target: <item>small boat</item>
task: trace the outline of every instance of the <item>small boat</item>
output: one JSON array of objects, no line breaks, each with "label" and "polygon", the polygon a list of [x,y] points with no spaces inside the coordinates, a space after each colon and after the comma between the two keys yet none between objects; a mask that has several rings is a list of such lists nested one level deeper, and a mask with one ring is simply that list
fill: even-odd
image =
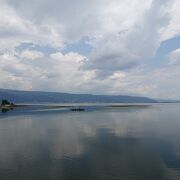
[{"label": "small boat", "polygon": [[83,108],[78,107],[75,107],[70,109],[72,111],[85,111],[85,109]]}]

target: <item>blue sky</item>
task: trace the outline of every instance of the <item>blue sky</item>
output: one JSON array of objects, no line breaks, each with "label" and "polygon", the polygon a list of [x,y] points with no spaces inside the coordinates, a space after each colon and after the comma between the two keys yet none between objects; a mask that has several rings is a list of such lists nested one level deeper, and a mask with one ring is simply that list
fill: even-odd
[{"label": "blue sky", "polygon": [[180,99],[180,11],[179,13],[180,4],[179,0],[107,0],[94,0],[90,1],[82,0],[17,0],[0,0],[0,88],[65,92],[76,93],[111,94],[133,94],[143,96],[147,96],[155,98]]}]

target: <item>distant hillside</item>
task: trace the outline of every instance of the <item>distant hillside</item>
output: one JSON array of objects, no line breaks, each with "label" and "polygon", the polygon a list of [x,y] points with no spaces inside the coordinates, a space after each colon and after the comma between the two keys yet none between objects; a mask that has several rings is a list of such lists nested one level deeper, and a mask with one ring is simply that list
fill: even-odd
[{"label": "distant hillside", "polygon": [[155,100],[159,103],[180,103],[180,100],[174,100],[166,99],[168,100],[160,99]]},{"label": "distant hillside", "polygon": [[153,103],[157,101],[152,99],[146,97],[126,96],[120,95],[114,96],[106,95],[102,95],[82,94],[74,94],[66,93],[50,92],[30,91],[22,91],[14,90],[0,89],[0,100],[3,99],[7,99],[12,102],[19,103],[86,103],[84,102],[91,103],[139,103]]}]

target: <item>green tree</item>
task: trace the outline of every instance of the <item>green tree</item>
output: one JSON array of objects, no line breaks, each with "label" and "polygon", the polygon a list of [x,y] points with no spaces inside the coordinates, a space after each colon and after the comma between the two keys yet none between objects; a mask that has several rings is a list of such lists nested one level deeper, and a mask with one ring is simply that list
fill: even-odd
[{"label": "green tree", "polygon": [[3,99],[1,103],[2,107],[4,105],[10,105],[10,102],[8,100],[4,99]]}]

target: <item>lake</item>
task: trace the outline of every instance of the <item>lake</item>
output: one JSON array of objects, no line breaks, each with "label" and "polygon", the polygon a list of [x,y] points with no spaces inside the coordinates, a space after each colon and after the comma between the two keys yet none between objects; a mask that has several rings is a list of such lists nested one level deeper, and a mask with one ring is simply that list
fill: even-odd
[{"label": "lake", "polygon": [[34,111],[27,113],[18,113],[8,112],[0,114],[0,180],[172,180],[176,180],[180,179],[180,104],[153,104],[152,106],[146,107],[106,108],[94,109],[89,111],[81,112],[60,111],[51,109],[47,111]]}]

